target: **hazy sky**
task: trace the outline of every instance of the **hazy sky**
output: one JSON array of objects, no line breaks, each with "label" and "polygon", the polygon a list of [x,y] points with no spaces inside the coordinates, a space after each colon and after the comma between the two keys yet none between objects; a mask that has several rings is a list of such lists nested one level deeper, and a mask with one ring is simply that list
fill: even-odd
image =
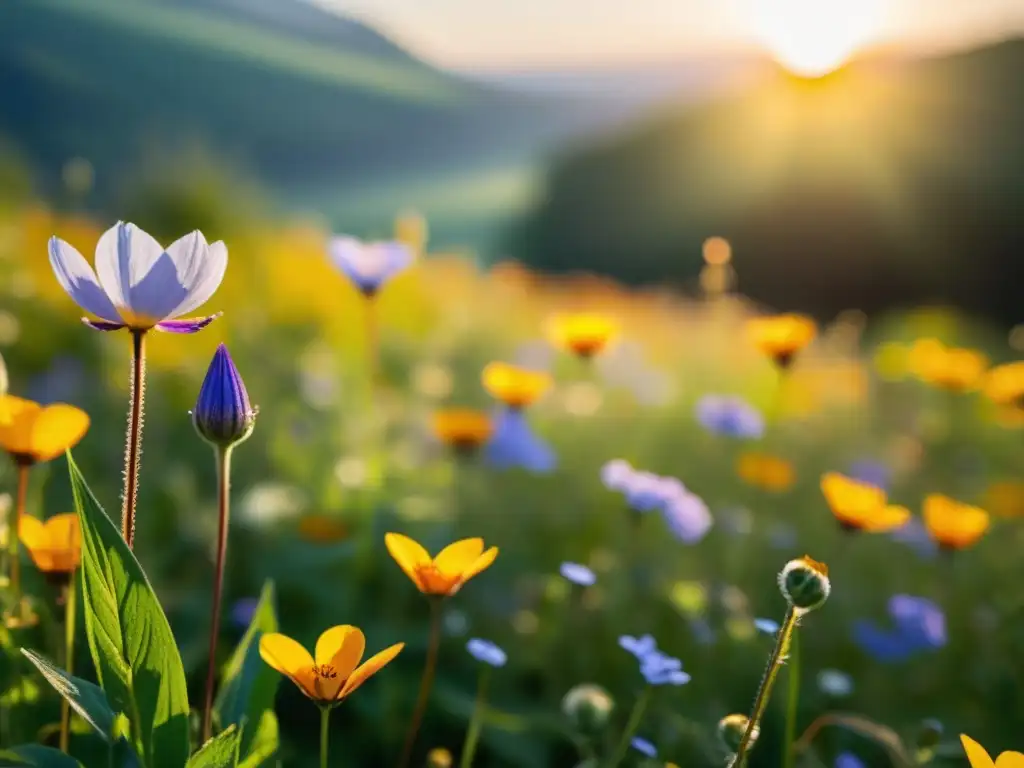
[{"label": "hazy sky", "polygon": [[[678,59],[690,54],[725,50],[757,35],[751,5],[764,0],[310,0],[365,19],[423,57],[447,66],[502,68],[575,64],[586,65],[641,63]],[[879,33],[885,37],[939,44],[967,42],[975,38],[1024,32],[1024,0],[886,0],[885,21]],[[818,7],[856,7],[861,0],[817,0]]]}]

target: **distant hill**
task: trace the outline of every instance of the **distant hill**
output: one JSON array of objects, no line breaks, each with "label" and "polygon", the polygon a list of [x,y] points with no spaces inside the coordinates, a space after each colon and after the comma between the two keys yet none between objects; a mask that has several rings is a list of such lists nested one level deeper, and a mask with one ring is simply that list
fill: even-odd
[{"label": "distant hill", "polygon": [[670,111],[618,135],[561,157],[548,175],[540,204],[511,235],[512,252],[543,268],[555,271],[595,269],[635,283],[692,281],[700,270],[702,240],[716,234],[732,241],[741,290],[777,307],[801,309],[827,317],[850,306],[874,311],[920,301],[952,302],[1007,322],[1024,321],[1020,287],[1024,282],[1024,103],[1019,94],[1024,75],[1024,40],[925,60],[866,60],[818,81],[803,81],[776,70],[752,87],[693,108]]}]

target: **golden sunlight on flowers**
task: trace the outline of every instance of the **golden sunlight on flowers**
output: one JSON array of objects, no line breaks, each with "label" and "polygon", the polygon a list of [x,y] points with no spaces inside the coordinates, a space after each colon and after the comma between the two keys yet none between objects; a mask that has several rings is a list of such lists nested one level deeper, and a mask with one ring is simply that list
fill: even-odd
[{"label": "golden sunlight on flowers", "polygon": [[492,547],[484,552],[484,541],[479,538],[464,539],[447,546],[434,558],[419,544],[410,538],[396,533],[388,533],[385,538],[385,544],[392,557],[421,592],[428,595],[452,596],[470,579],[490,566],[498,555],[498,547]]},{"label": "golden sunlight on flowers", "polygon": [[273,669],[291,679],[307,697],[322,705],[335,705],[355,691],[367,680],[395,658],[404,646],[404,642],[392,645],[360,665],[365,649],[365,639],[361,630],[348,624],[330,628],[320,635],[313,655],[293,639],[278,633],[264,634],[260,640],[259,649],[262,659]]},{"label": "golden sunlight on flowers", "polygon": [[1024,517],[1024,482],[1016,481],[999,481],[991,484],[985,492],[983,499],[984,508],[997,517],[1009,519]]},{"label": "golden sunlight on flowers", "polygon": [[844,529],[874,533],[887,532],[901,527],[910,520],[910,512],[905,507],[888,504],[886,492],[877,487],[857,481],[835,472],[830,472],[823,476],[820,483],[822,492],[833,514]]},{"label": "golden sunlight on flowers", "polygon": [[954,392],[969,392],[979,387],[988,365],[988,358],[974,349],[948,347],[935,339],[923,339],[915,343],[910,352],[909,361],[911,371],[923,381],[935,387]]},{"label": "golden sunlight on flowers", "polygon": [[925,498],[923,511],[925,524],[933,539],[942,547],[953,550],[965,549],[975,544],[988,530],[990,523],[990,516],[985,510],[960,502],[941,494],[931,494]]},{"label": "golden sunlight on flowers", "polygon": [[19,464],[28,465],[51,460],[75,445],[82,439],[89,427],[89,418],[86,413],[75,407],[63,404],[43,406],[35,402],[12,396],[3,396],[0,400],[0,411],[6,415],[0,423],[0,446]]},{"label": "golden sunlight on flowers", "polygon": [[755,347],[764,355],[768,357],[780,368],[785,368],[791,365],[795,356],[811,343],[817,334],[817,327],[814,320],[806,316],[795,314],[785,314],[776,316],[751,319],[747,323],[747,333]]},{"label": "golden sunlight on flowers", "polygon": [[28,515],[22,516],[19,523],[19,536],[22,544],[27,548],[32,559],[38,569],[45,573],[64,574],[72,572],[78,567],[81,557],[81,533],[77,514],[68,513],[55,515],[44,522]]},{"label": "golden sunlight on flowers", "polygon": [[745,452],[739,458],[737,464],[737,475],[745,482],[760,489],[772,492],[783,492],[788,490],[794,485],[796,477],[795,469],[791,463],[784,459],[770,454],[755,452]]},{"label": "golden sunlight on flowers", "polygon": [[583,358],[589,358],[599,354],[606,349],[618,332],[618,323],[611,317],[596,313],[557,314],[548,320],[547,329],[548,337],[556,347],[569,351]]},{"label": "golden sunlight on flowers", "polygon": [[1024,361],[1015,362],[994,367],[989,371],[983,386],[984,393],[992,402],[1001,407],[1016,409],[1024,409]]},{"label": "golden sunlight on flowers", "polygon": [[1014,751],[1003,752],[994,762],[985,749],[978,743],[966,735],[961,734],[961,741],[972,768],[1024,768],[1024,754]]},{"label": "golden sunlight on flowers", "polygon": [[461,453],[473,453],[489,440],[493,432],[493,421],[487,412],[470,409],[449,409],[436,412],[432,419],[432,430],[437,439]]},{"label": "golden sunlight on flowers", "polygon": [[550,375],[544,372],[527,369],[501,362],[492,362],[485,367],[482,374],[483,386],[491,396],[512,408],[524,408],[534,403],[550,388],[552,381]]}]

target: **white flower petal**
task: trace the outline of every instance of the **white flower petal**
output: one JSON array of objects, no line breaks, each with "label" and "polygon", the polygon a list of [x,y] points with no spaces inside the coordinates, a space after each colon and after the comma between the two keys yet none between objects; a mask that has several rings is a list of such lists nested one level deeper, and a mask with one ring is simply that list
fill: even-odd
[{"label": "white flower petal", "polygon": [[63,288],[82,309],[108,322],[120,322],[117,310],[101,286],[92,268],[78,251],[68,243],[56,237],[51,237],[48,246],[50,263],[58,281]]},{"label": "white flower petal", "polygon": [[119,222],[100,237],[96,249],[96,271],[100,284],[118,310],[127,309],[134,313],[143,313],[141,309],[131,305],[132,288],[143,280],[163,254],[163,250],[159,243],[147,233],[130,223]]},{"label": "white flower petal", "polygon": [[189,251],[184,251],[186,245],[181,246],[185,255],[180,255],[174,250],[185,238],[168,247],[168,253],[179,266],[182,283],[187,293],[186,297],[170,312],[169,318],[175,318],[192,312],[207,302],[220,285],[226,272],[228,256],[227,248],[221,240],[205,247],[198,258],[185,258]]},{"label": "white flower petal", "polygon": [[195,282],[206,259],[208,247],[205,239],[200,231],[193,231],[175,242],[153,262],[148,271],[131,286],[129,298],[131,308],[137,314],[159,321],[175,317],[175,310],[189,299],[190,288]]}]

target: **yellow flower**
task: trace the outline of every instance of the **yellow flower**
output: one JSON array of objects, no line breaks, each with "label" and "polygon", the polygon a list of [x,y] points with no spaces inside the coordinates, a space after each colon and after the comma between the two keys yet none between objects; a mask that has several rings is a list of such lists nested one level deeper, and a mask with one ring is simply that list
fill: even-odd
[{"label": "yellow flower", "polygon": [[994,516],[1005,518],[1017,518],[1024,517],[1024,483],[1017,481],[999,481],[991,484],[985,492],[983,501],[985,509],[991,511]]},{"label": "yellow flower", "polygon": [[44,406],[32,401],[12,396],[2,396],[0,400],[0,410],[4,415],[4,419],[0,420],[0,447],[11,455],[16,463],[26,466],[51,460],[77,444],[85,434],[89,426],[89,416],[76,407],[63,404]]},{"label": "yellow flower", "polygon": [[557,314],[548,321],[547,329],[549,338],[555,346],[569,351],[583,358],[589,358],[601,353],[605,349],[618,333],[618,324],[613,318],[597,313]]},{"label": "yellow flower", "polygon": [[968,736],[961,734],[961,741],[972,768],[1024,768],[1024,754],[1014,751],[1003,752],[994,762],[984,748]]},{"label": "yellow flower", "polygon": [[974,545],[988,529],[990,524],[990,516],[984,509],[965,504],[941,494],[930,494],[924,501],[924,521],[931,535],[942,547],[953,550],[963,549]]},{"label": "yellow flower", "polygon": [[432,426],[435,436],[442,442],[460,452],[473,453],[489,440],[493,432],[493,423],[490,415],[485,412],[471,409],[449,409],[436,412],[433,416]]},{"label": "yellow flower", "polygon": [[787,460],[770,454],[755,452],[745,452],[739,458],[737,464],[737,474],[745,482],[760,489],[772,492],[783,492],[789,490],[795,482],[796,477],[793,465]]},{"label": "yellow flower", "polygon": [[548,390],[552,382],[548,373],[521,368],[502,362],[492,362],[486,366],[482,374],[482,381],[485,388],[491,396],[512,408],[521,408],[529,406]]},{"label": "yellow flower", "polygon": [[842,527],[847,530],[857,530],[874,533],[890,531],[903,526],[910,518],[910,512],[904,506],[888,505],[886,492],[877,487],[857,481],[835,472],[824,474],[821,480],[821,489],[832,512]]},{"label": "yellow flower", "polygon": [[799,314],[785,314],[776,316],[751,319],[747,324],[748,335],[757,349],[781,368],[786,368],[791,364],[795,356],[813,341],[817,333],[817,326],[813,319]]},{"label": "yellow flower", "polygon": [[340,625],[328,629],[319,636],[313,657],[300,643],[282,634],[271,633],[261,636],[259,648],[260,655],[269,666],[292,680],[306,696],[321,705],[333,705],[339,703],[358,688],[368,679],[396,657],[405,644],[398,643],[382,651],[360,665],[365,649],[365,639],[361,629],[348,625]]},{"label": "yellow flower", "polygon": [[1019,409],[1024,408],[1024,360],[998,366],[990,369],[983,386],[984,393],[992,402],[1001,407]]},{"label": "yellow flower", "polygon": [[910,354],[910,368],[923,381],[933,386],[953,392],[967,392],[976,389],[980,384],[988,366],[988,358],[974,349],[947,347],[935,339],[923,339],[915,343]]},{"label": "yellow flower", "polygon": [[422,593],[429,595],[452,596],[470,579],[490,566],[498,555],[498,547],[492,547],[485,552],[483,540],[479,538],[464,539],[447,546],[434,558],[417,542],[401,534],[388,533],[385,538],[386,547],[393,558]]},{"label": "yellow flower", "polygon": [[66,513],[53,516],[44,522],[28,515],[21,516],[19,524],[19,535],[21,542],[28,550],[39,571],[50,574],[67,574],[72,572],[80,565],[81,555],[81,533],[77,514]]}]

